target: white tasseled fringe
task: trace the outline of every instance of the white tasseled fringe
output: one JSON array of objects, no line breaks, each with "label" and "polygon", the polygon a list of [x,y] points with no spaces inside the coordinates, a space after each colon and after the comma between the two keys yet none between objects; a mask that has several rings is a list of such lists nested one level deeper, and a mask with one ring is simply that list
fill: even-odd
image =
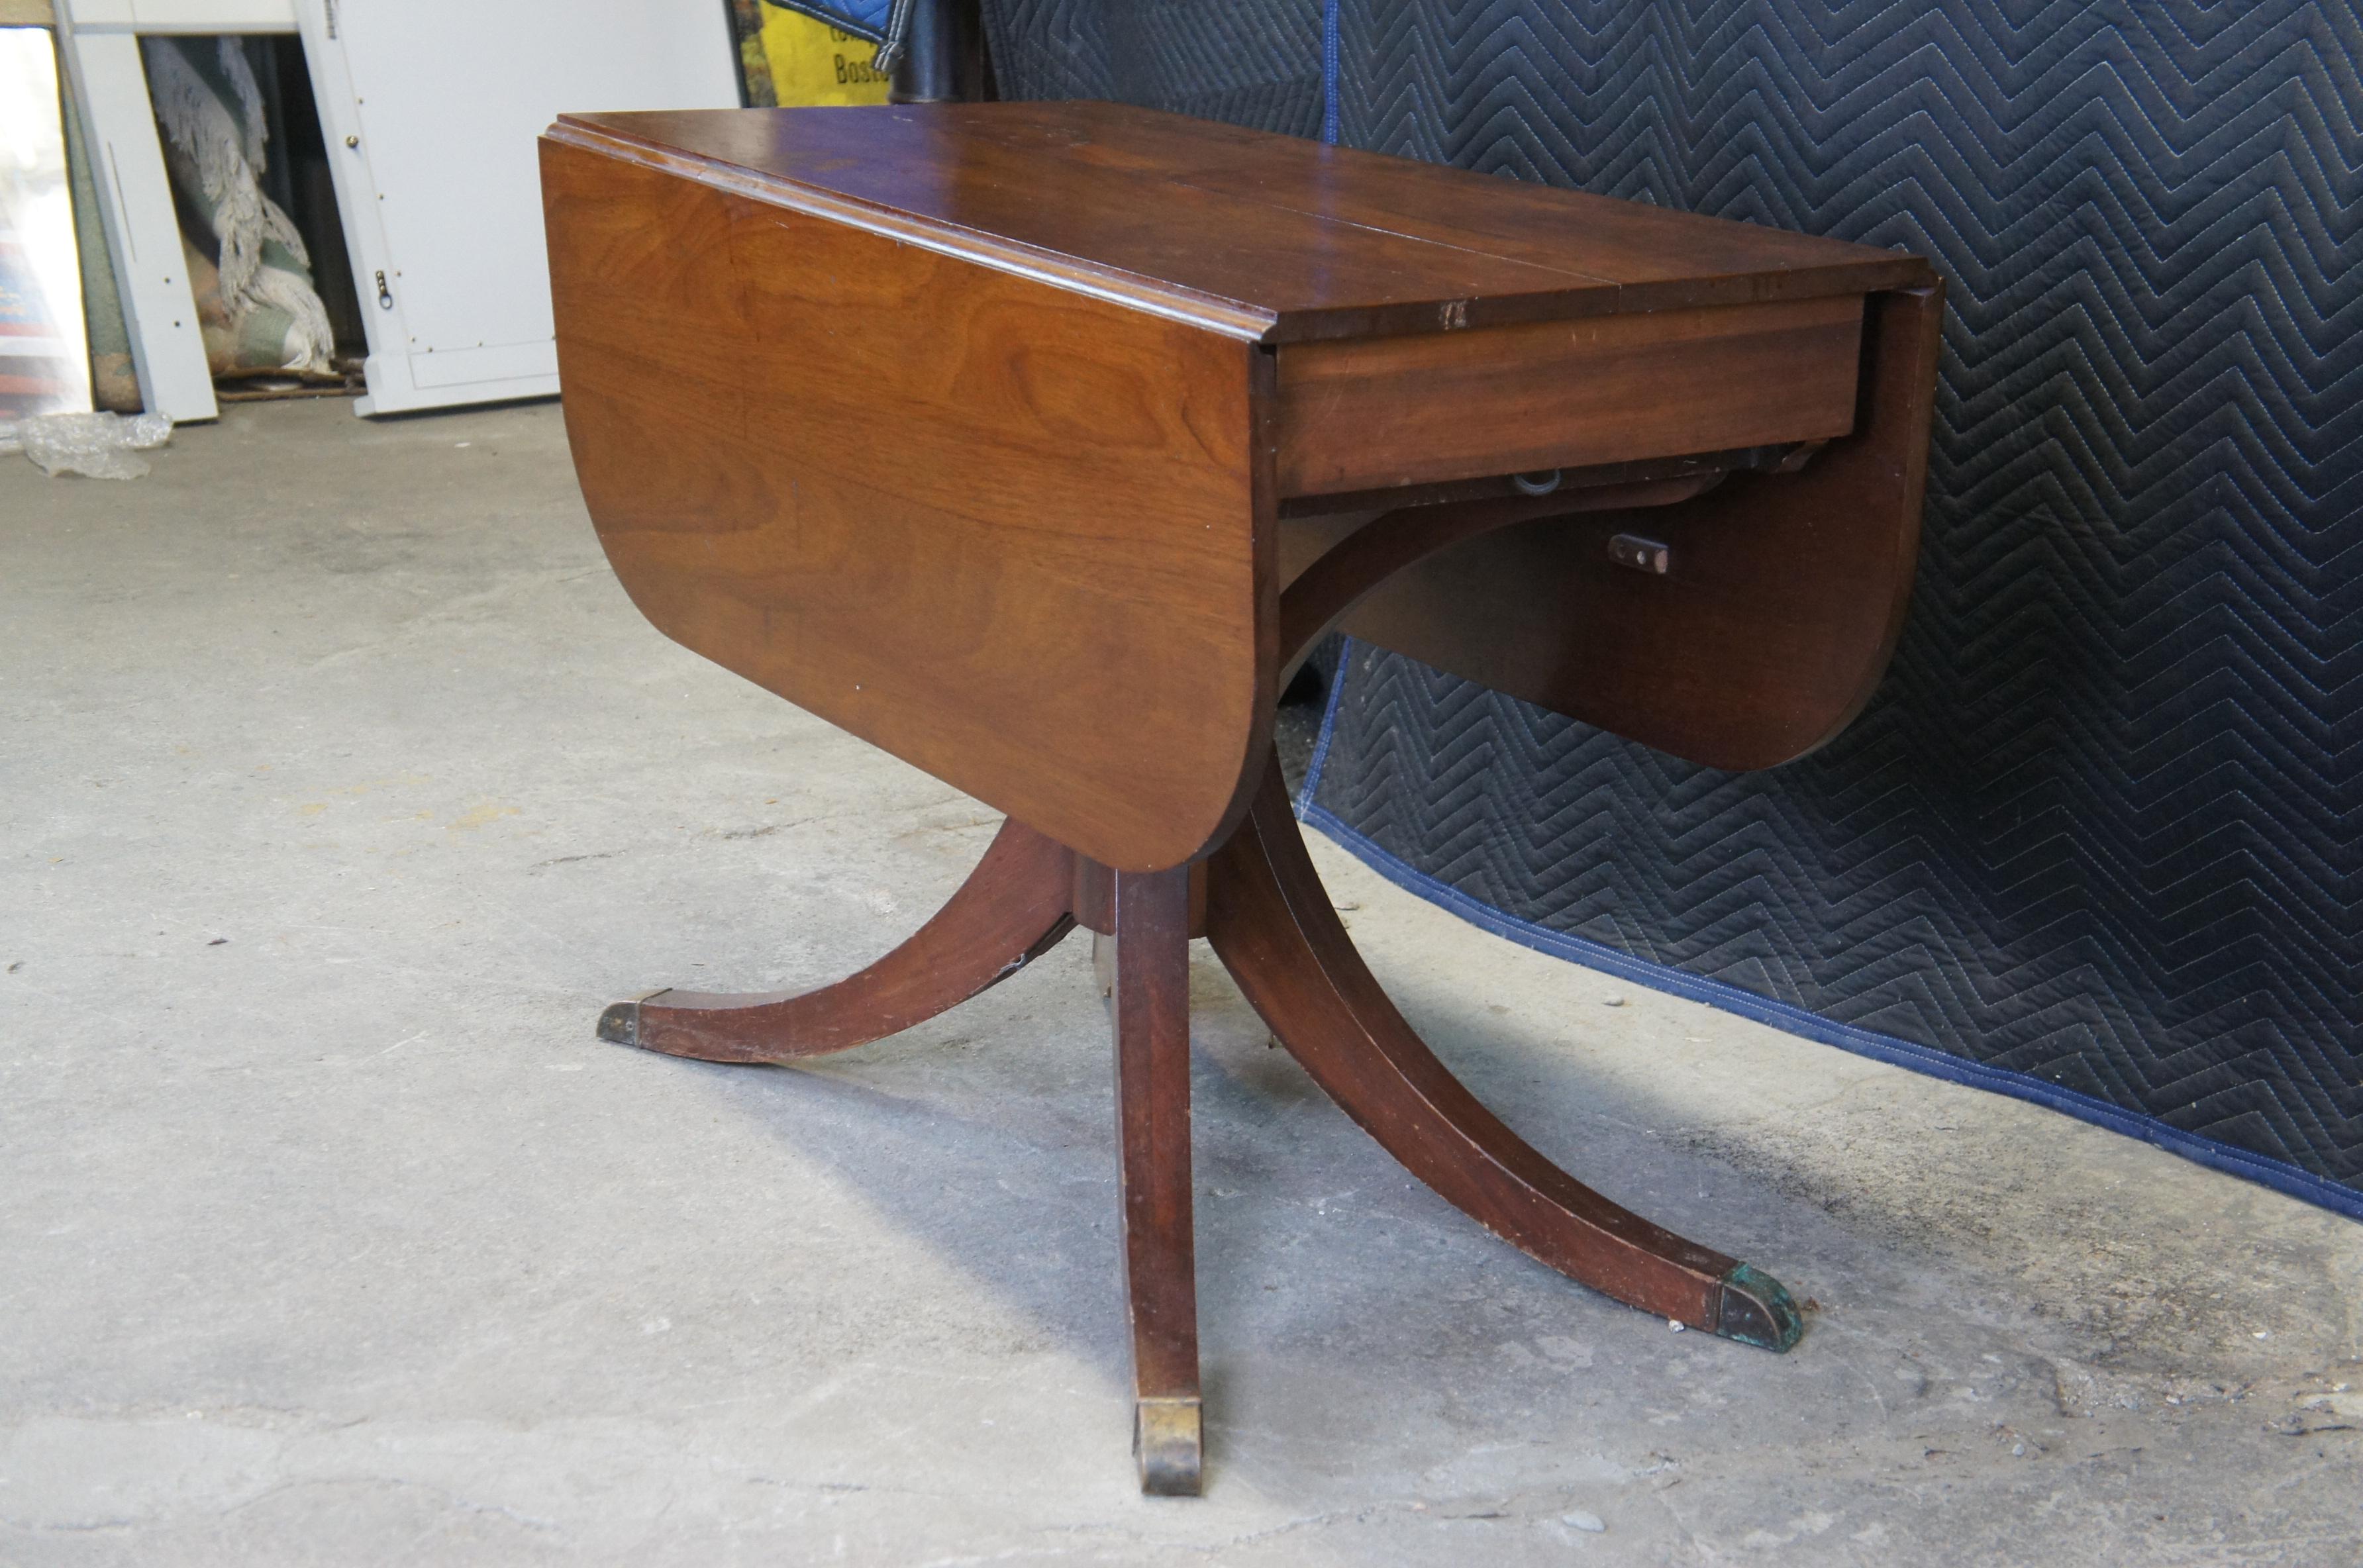
[{"label": "white tasseled fringe", "polygon": [[260,92],[237,38],[216,39],[219,65],[240,101],[236,116],[189,61],[184,50],[203,47],[202,40],[151,37],[140,40],[152,101],[170,148],[211,206],[210,225],[218,243],[218,263],[224,304],[239,315],[257,306],[274,306],[291,317],[286,369],[327,373],[333,369],[334,337],[319,297],[304,277],[262,264],[262,244],[274,238],[307,268],[309,255],[290,217],[261,191],[258,175],[267,165],[267,131]]}]

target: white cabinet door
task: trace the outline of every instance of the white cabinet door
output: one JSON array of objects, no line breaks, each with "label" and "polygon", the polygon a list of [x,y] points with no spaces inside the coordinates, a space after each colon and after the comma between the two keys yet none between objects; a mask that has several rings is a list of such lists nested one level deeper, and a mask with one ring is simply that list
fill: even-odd
[{"label": "white cabinet door", "polygon": [[367,414],[554,393],[558,384],[535,139],[560,112],[737,106],[739,93],[725,0],[297,0],[298,22],[336,175],[339,207],[369,337]]}]

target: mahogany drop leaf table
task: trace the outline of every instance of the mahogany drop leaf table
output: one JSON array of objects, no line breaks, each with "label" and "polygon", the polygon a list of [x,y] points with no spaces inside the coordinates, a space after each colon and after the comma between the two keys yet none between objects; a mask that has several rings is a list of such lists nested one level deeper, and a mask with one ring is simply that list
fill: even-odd
[{"label": "mahogany drop leaf table", "polygon": [[1797,1308],[1769,1275],[1636,1216],[1560,1170],[1473,1099],[1403,1021],[1357,955],[1308,859],[1270,745],[1276,696],[1333,627],[1713,767],[1763,768],[1811,751],[1853,718],[1887,666],[1913,580],[1941,305],[1938,282],[1917,258],[1098,103],[565,116],[540,144],[565,419],[582,490],[606,554],[633,601],[667,635],[1008,814],[966,885],[904,944],[844,981],[802,995],[659,991],[606,1010],[602,1038],[709,1062],[780,1063],[849,1048],[919,1023],[1009,977],[1079,925],[1095,933],[1114,1022],[1121,1214],[1143,1487],[1197,1492],[1203,1453],[1190,1169],[1188,943],[1201,934],[1309,1076],[1411,1171],[1499,1236],[1603,1294],[1692,1328],[1781,1351],[1798,1338]]}]

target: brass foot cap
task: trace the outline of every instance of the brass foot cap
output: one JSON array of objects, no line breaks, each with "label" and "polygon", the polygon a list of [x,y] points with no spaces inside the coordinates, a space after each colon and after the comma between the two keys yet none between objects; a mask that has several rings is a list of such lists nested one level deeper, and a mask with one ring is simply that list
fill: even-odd
[{"label": "brass foot cap", "polygon": [[1803,1328],[1802,1314],[1786,1289],[1775,1278],[1747,1264],[1736,1264],[1721,1280],[1719,1320],[1713,1331],[1724,1337],[1782,1353],[1798,1342]]},{"label": "brass foot cap", "polygon": [[665,994],[670,987],[649,992],[630,1000],[615,1003],[604,1010],[597,1023],[596,1037],[603,1042],[636,1046],[639,1045],[640,1009],[643,1003]]},{"label": "brass foot cap", "polygon": [[1203,1439],[1202,1403],[1198,1397],[1172,1398],[1140,1398],[1136,1407],[1135,1445],[1143,1493],[1151,1496],[1199,1496],[1202,1488]]}]

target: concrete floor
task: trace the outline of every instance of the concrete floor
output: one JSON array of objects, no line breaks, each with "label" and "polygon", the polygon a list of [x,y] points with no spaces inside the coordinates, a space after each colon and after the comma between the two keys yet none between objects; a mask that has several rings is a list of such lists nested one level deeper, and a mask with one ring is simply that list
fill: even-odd
[{"label": "concrete floor", "polygon": [[18,1564],[197,1563],[2358,1563],[2363,1539],[2363,1227],[2050,1113],[1867,1062],[1511,947],[1392,889],[1319,840],[1315,848],[1378,973],[1448,1060],[1544,1150],[1659,1219],[1770,1269],[1815,1303],[1806,1340],[1786,1358],[1688,1333],[1587,1294],[1490,1239],[1397,1170],[1277,1052],[1202,948],[1196,966],[1200,1269],[1211,1432],[1209,1496],[1152,1502],[1134,1492],[1115,1253],[1108,1052],[1083,941],[933,1025],[804,1070],[708,1067],[595,1043],[600,1004],[666,982],[759,989],[828,980],[899,940],[982,852],[993,813],[665,642],[625,602],[583,518],[552,405],[370,425],[320,402],[244,408],[178,436],[142,481],[50,480],[16,458],[0,463],[0,1561]]}]

